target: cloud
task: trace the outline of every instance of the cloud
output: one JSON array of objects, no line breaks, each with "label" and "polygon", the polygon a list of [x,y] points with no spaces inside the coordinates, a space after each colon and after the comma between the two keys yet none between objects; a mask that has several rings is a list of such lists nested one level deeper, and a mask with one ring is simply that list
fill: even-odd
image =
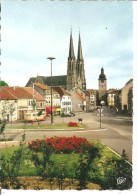
[{"label": "cloud", "polygon": [[53,75],[65,75],[67,72],[67,61],[69,49],[70,29],[72,25],[73,40],[75,56],[77,56],[78,41],[79,29],[80,29],[84,61],[85,61],[85,69],[87,84],[88,88],[98,88],[98,77],[102,66],[104,67],[106,75],[108,79],[108,86],[114,86],[112,87],[122,86],[132,75],[132,60],[133,56],[132,45],[133,40],[132,35],[132,2],[73,2],[62,2],[40,1],[3,1],[2,5],[2,76],[12,84],[25,85],[29,78],[38,74],[48,76],[50,75],[50,61],[45,58],[52,56],[56,58],[53,62]]}]

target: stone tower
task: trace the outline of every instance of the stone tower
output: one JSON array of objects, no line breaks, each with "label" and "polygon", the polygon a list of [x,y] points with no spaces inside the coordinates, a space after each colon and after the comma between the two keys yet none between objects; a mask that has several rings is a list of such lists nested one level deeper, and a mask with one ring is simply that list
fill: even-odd
[{"label": "stone tower", "polygon": [[74,53],[73,41],[72,36],[72,31],[70,35],[70,39],[69,54],[68,58],[67,73],[67,90],[69,91],[76,87],[76,61]]},{"label": "stone tower", "polygon": [[86,88],[85,72],[84,67],[84,61],[82,53],[82,49],[81,42],[80,34],[79,34],[78,51],[77,60],[75,59],[73,43],[72,34],[72,32],[71,31],[70,38],[69,55],[68,59],[67,72],[67,90],[69,91],[73,90],[77,88],[80,88],[85,90]]},{"label": "stone tower", "polygon": [[106,100],[107,86],[107,82],[106,75],[104,73],[104,69],[102,66],[101,70],[101,74],[99,76],[99,80],[98,78],[99,82],[99,99],[100,101],[104,101],[106,104]]},{"label": "stone tower", "polygon": [[77,75],[77,87],[78,87],[82,89],[86,90],[86,85],[85,74],[84,65],[84,61],[82,53],[82,48],[81,43],[80,32],[79,35],[78,48],[77,63],[76,69]]}]

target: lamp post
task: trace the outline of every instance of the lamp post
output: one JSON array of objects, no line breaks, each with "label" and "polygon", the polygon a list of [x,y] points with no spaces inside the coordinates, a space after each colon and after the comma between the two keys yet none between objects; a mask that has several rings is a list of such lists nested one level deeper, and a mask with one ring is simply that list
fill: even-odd
[{"label": "lamp post", "polygon": [[50,88],[51,96],[51,125],[53,125],[53,120],[52,107],[52,60],[57,59],[53,57],[48,57],[47,60],[48,58],[51,62],[51,90]]},{"label": "lamp post", "polygon": [[100,130],[101,128],[101,120],[102,108],[102,103],[100,106]]}]

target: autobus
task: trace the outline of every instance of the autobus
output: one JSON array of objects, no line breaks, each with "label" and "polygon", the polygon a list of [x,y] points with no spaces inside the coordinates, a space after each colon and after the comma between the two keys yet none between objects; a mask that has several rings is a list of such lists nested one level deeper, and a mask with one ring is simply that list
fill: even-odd
[{"label": "autobus", "polygon": [[38,112],[33,112],[25,113],[24,118],[26,121],[30,122],[41,121],[46,119],[46,112],[43,111],[41,115],[38,115]]}]

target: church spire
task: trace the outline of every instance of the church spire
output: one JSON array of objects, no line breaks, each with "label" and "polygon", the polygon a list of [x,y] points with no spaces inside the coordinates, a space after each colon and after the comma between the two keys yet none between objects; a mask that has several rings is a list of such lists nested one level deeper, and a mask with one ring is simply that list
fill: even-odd
[{"label": "church spire", "polygon": [[70,37],[70,41],[69,54],[69,58],[74,59],[75,59],[74,51],[73,42],[72,33],[72,29],[71,32]]},{"label": "church spire", "polygon": [[79,31],[79,36],[78,49],[78,53],[77,60],[83,60],[82,50],[81,41],[80,33]]}]

